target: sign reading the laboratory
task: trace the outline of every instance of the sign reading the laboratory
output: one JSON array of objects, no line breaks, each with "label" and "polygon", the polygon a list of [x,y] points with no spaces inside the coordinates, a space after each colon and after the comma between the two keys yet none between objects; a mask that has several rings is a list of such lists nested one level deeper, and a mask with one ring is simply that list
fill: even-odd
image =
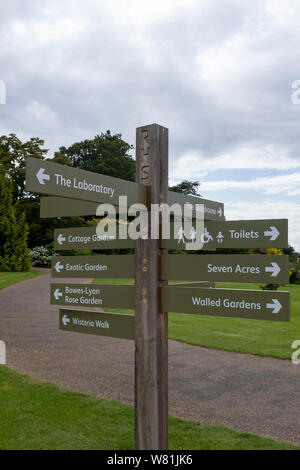
[{"label": "sign reading the laboratory", "polygon": [[[34,158],[28,158],[26,162],[26,190],[50,195],[67,197],[75,199],[79,199],[101,203],[109,203],[113,205],[119,205],[119,196],[127,196],[127,203],[130,205],[138,202],[146,204],[146,191],[144,186],[140,184],[111,177],[55,163]],[[72,204],[76,205],[75,200]]]}]

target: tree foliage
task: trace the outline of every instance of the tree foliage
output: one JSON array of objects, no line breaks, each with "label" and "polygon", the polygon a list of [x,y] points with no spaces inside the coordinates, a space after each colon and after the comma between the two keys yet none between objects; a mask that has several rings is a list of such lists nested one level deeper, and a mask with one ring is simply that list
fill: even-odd
[{"label": "tree foliage", "polygon": [[112,135],[109,130],[94,137],[94,139],[88,139],[75,143],[68,147],[59,147],[59,154],[68,157],[71,161],[73,167],[77,167],[82,169],[123,179],[133,181],[135,180],[135,162],[131,155],[128,154],[129,150],[133,149],[133,146],[128,144],[121,138],[121,134]]},{"label": "tree foliage", "polygon": [[5,175],[5,171],[3,167],[0,167],[0,271],[27,271],[30,266],[30,260],[29,251],[27,247],[28,227],[25,221],[25,214],[17,211],[17,203],[13,203],[13,183],[11,179]]},{"label": "tree foliage", "polygon": [[174,192],[182,193],[186,195],[192,195],[200,197],[202,196],[198,193],[198,189],[200,185],[199,181],[195,181],[183,180],[182,182],[174,186],[169,187],[169,191],[170,190]]},{"label": "tree foliage", "polygon": [[25,179],[26,157],[33,157],[43,159],[49,149],[42,148],[45,142],[37,137],[32,137],[29,141],[23,142],[14,134],[9,134],[9,136],[4,135],[0,137],[0,163],[5,170],[6,174],[10,177],[13,183],[13,201],[22,200],[26,197],[25,184]]}]

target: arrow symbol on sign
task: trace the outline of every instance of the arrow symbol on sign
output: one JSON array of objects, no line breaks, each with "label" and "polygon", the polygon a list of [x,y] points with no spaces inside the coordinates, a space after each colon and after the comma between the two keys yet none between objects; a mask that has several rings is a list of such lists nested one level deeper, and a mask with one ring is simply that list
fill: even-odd
[{"label": "arrow symbol on sign", "polygon": [[279,314],[277,313],[281,310],[282,306],[278,300],[276,299],[272,299],[273,303],[270,303],[266,305],[266,308],[271,309],[273,309],[273,314]]},{"label": "arrow symbol on sign", "polygon": [[280,234],[280,233],[276,227],[274,226],[270,226],[270,230],[269,231],[265,231],[264,234],[265,237],[271,237],[270,240],[271,241],[273,241],[277,239]]},{"label": "arrow symbol on sign", "polygon": [[66,316],[68,315],[64,315],[62,319],[62,321],[64,325],[65,326],[69,325],[67,324],[70,323],[70,319]]},{"label": "arrow symbol on sign", "polygon": [[65,236],[64,238],[62,234],[59,234],[59,237],[58,235],[57,239],[58,242],[61,246],[63,241],[64,243],[66,240]]},{"label": "arrow symbol on sign", "polygon": [[44,173],[45,169],[44,168],[40,168],[36,175],[37,179],[38,179],[39,183],[44,185],[45,183],[45,181],[49,181],[50,179],[50,175]]},{"label": "arrow symbol on sign", "polygon": [[59,274],[60,272],[64,267],[64,266],[60,264],[60,262],[58,261],[55,266],[55,269]]},{"label": "arrow symbol on sign", "polygon": [[269,267],[265,267],[265,271],[268,272],[272,272],[271,277],[276,277],[279,273],[281,270],[277,263],[276,262],[272,262],[271,265],[273,266]]},{"label": "arrow symbol on sign", "polygon": [[222,210],[221,206],[218,210],[218,214],[220,218],[221,217],[223,213]]},{"label": "arrow symbol on sign", "polygon": [[56,300],[58,301],[59,299],[63,294],[59,289],[56,289],[53,294]]}]

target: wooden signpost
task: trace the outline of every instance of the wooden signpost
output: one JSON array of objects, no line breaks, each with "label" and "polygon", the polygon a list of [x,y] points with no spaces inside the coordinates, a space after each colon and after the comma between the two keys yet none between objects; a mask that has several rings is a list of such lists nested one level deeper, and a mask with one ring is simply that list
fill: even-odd
[{"label": "wooden signpost", "polygon": [[[168,129],[155,124],[138,128],[136,135],[136,183],[85,171],[34,158],[27,159],[26,172],[26,190],[51,195],[41,198],[41,217],[65,217],[79,215],[96,215],[99,203],[109,203],[116,208],[116,213],[125,211],[118,197],[127,195],[127,205],[138,203],[146,205],[147,226],[138,240],[121,237],[119,227],[114,234],[97,233],[96,227],[83,227],[54,230],[54,250],[109,249],[119,248],[136,249],[134,255],[53,256],[52,276],[58,278],[135,278],[135,285],[114,285],[55,283],[51,285],[50,300],[51,304],[69,307],[59,311],[59,329],[66,331],[135,340],[135,449],[168,449],[168,312],[277,321],[285,322],[290,320],[289,292],[222,289],[214,288],[216,281],[288,284],[288,257],[284,255],[276,256],[266,255],[168,254],[168,249],[183,250],[188,248],[189,235],[180,226],[179,234],[171,228],[171,237],[167,240],[162,240],[162,219],[160,214],[160,239],[151,238],[151,214],[152,204],[178,204],[182,209],[186,203],[193,208],[192,216],[201,215],[205,221],[203,233],[196,233],[203,243],[203,250],[212,251],[218,248],[284,248],[288,247],[287,219],[224,221],[224,204],[168,191]],[[77,310],[86,307],[98,308],[135,308],[135,315],[116,314],[97,311]],[[169,280],[183,280],[180,284],[168,285]]]}]

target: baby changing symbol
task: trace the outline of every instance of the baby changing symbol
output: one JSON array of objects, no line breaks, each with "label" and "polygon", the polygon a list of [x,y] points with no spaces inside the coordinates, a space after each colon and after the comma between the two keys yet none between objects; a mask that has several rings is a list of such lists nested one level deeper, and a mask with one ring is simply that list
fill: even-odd
[{"label": "baby changing symbol", "polygon": [[223,236],[222,232],[219,232],[217,236],[216,236],[218,243],[223,243],[224,235]]}]

